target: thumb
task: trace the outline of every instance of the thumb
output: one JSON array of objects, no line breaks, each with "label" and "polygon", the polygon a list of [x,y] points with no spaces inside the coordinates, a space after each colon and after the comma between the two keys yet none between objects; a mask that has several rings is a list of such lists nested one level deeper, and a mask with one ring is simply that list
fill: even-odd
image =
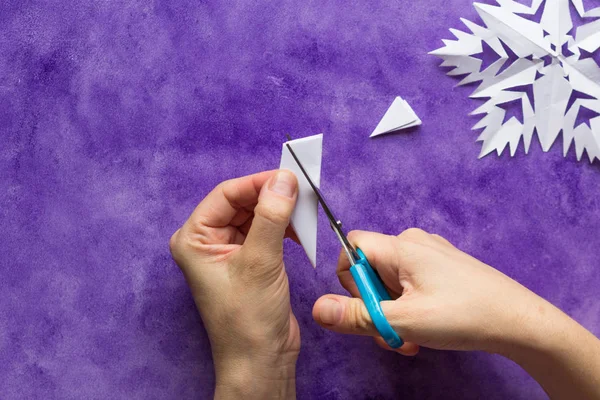
[{"label": "thumb", "polygon": [[[379,335],[362,300],[358,298],[354,298],[338,295],[329,294],[318,299],[313,308],[313,317],[315,321],[325,328],[339,333],[374,336],[379,346],[389,350],[392,350],[383,340]],[[399,308],[404,307],[400,301],[385,301],[381,303],[382,308],[392,326],[396,331],[398,324],[393,322],[396,315],[403,314]],[[414,343],[406,342],[398,349],[393,350],[404,355],[415,355],[418,351],[419,347]]]},{"label": "thumb", "polygon": [[[376,336],[380,336],[374,325],[366,307],[360,298],[349,297],[340,295],[329,294],[323,296],[317,300],[313,308],[312,314],[315,321],[325,328],[336,332],[348,334]],[[384,301],[380,302],[383,313],[393,328],[398,332],[399,326],[403,325],[401,320],[407,313],[405,302],[400,299],[392,301]]]},{"label": "thumb", "polygon": [[[313,318],[321,326],[334,332],[345,333],[356,335],[366,335],[375,337],[375,341],[379,347],[407,356],[415,356],[419,351],[419,347],[417,344],[405,341],[401,348],[393,349],[387,345],[373,324],[373,322],[362,300],[355,297],[349,297],[332,294],[328,294],[318,299],[313,308]],[[381,302],[381,307],[387,315],[388,320],[393,327],[399,325],[394,323],[393,316],[399,312],[398,308],[404,306],[397,300],[395,301],[385,301]]]},{"label": "thumb", "polygon": [[317,300],[313,308],[313,317],[315,321],[325,328],[336,332],[350,334],[376,336],[378,333],[362,300],[358,298],[354,298],[338,295],[324,295]]},{"label": "thumb", "polygon": [[245,241],[244,246],[255,251],[259,250],[263,253],[280,255],[282,251],[284,235],[289,224],[290,218],[295,206],[298,190],[297,178],[292,172],[285,170],[280,170],[263,186],[259,195],[258,202],[254,209],[254,217]]}]

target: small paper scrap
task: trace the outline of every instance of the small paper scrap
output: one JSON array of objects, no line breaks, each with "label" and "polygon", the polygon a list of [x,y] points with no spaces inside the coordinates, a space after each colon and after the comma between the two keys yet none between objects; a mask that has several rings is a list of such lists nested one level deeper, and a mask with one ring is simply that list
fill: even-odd
[{"label": "small paper scrap", "polygon": [[394,99],[394,100],[377,126],[370,136],[371,137],[393,132],[400,130],[417,126],[422,124],[422,122],[407,102],[399,96]]},{"label": "small paper scrap", "polygon": [[[296,176],[298,180],[298,196],[296,205],[291,218],[291,224],[313,267],[316,267],[317,232],[318,198],[284,142],[281,159],[280,169],[286,169],[292,171]],[[312,136],[294,140],[288,142],[313,182],[318,188],[320,185],[320,179],[322,152],[322,134]]]}]

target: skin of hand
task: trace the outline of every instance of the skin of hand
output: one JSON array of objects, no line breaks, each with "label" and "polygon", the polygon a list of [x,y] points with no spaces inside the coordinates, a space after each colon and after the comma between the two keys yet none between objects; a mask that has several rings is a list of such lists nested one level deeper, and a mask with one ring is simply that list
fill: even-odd
[{"label": "skin of hand", "polygon": [[[396,236],[354,230],[348,236],[350,241],[364,252],[395,300],[381,302],[382,310],[392,326],[406,342],[396,352],[406,355],[415,355],[421,346],[437,349],[460,350],[480,350],[503,355],[518,363],[536,379],[553,399],[600,399],[600,342],[597,338],[551,304],[497,270],[460,251],[443,237],[412,228]],[[339,259],[337,271],[341,284],[353,297],[329,294],[320,298],[314,305],[313,318],[322,326],[335,332],[373,336],[380,347],[391,350],[379,336],[362,301],[350,273],[348,260],[342,252]]]},{"label": "skin of hand", "polygon": [[191,290],[211,343],[216,379],[215,398],[244,398],[248,399],[295,398],[295,366],[300,348],[300,334],[297,321],[291,310],[288,281],[282,258],[284,237],[294,237],[289,222],[296,200],[298,190],[296,176],[287,170],[265,172],[221,183],[199,204],[185,223],[171,238],[170,245],[172,256],[181,269]]}]

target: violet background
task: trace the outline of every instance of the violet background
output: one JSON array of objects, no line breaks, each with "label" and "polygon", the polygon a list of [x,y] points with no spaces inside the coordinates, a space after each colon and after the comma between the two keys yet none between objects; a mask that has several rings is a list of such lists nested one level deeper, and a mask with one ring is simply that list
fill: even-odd
[{"label": "violet background", "polygon": [[[324,132],[322,188],[347,227],[395,234],[413,225],[442,235],[462,249],[515,278],[570,314],[591,331],[600,335],[599,212],[599,165],[576,161],[573,148],[565,159],[560,144],[543,154],[535,138],[529,156],[521,148],[513,159],[507,154],[477,159],[480,149],[470,128],[477,120],[467,114],[478,105],[467,97],[473,88],[453,88],[458,80],[445,76],[438,59],[426,53],[442,45],[450,27],[463,28],[458,18],[478,19],[470,1],[191,1],[47,1],[3,0],[0,11],[0,398],[66,399],[186,399],[211,397],[214,379],[209,343],[184,280],[168,253],[168,239],[208,191],[222,180],[277,167],[285,132],[298,137]],[[303,344],[297,370],[299,399],[528,399],[545,398],[537,384],[513,363],[488,354],[427,351],[411,359],[382,351],[368,338],[339,336],[313,324],[310,310],[317,297],[330,292],[343,293],[334,273],[339,246],[321,214],[317,270],[313,270],[299,245],[286,243],[285,260],[291,284],[293,308],[301,326]],[[418,129],[371,139],[367,137],[396,95],[404,96],[425,123]]]}]

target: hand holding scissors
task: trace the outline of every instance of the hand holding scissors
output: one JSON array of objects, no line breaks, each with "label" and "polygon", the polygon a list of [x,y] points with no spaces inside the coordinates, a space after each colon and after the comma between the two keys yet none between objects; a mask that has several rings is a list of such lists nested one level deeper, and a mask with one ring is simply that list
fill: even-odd
[{"label": "hand holding scissors", "polygon": [[366,257],[360,249],[356,249],[348,240],[342,229],[342,225],[340,221],[335,218],[319,189],[313,182],[300,161],[294,152],[290,144],[286,143],[288,149],[315,193],[329,221],[331,227],[340,242],[345,253],[351,265],[350,271],[359,291],[361,297],[376,328],[380,335],[391,348],[398,348],[402,346],[403,341],[390,325],[381,308],[380,302],[384,300],[392,300],[376,271],[371,266]]}]

